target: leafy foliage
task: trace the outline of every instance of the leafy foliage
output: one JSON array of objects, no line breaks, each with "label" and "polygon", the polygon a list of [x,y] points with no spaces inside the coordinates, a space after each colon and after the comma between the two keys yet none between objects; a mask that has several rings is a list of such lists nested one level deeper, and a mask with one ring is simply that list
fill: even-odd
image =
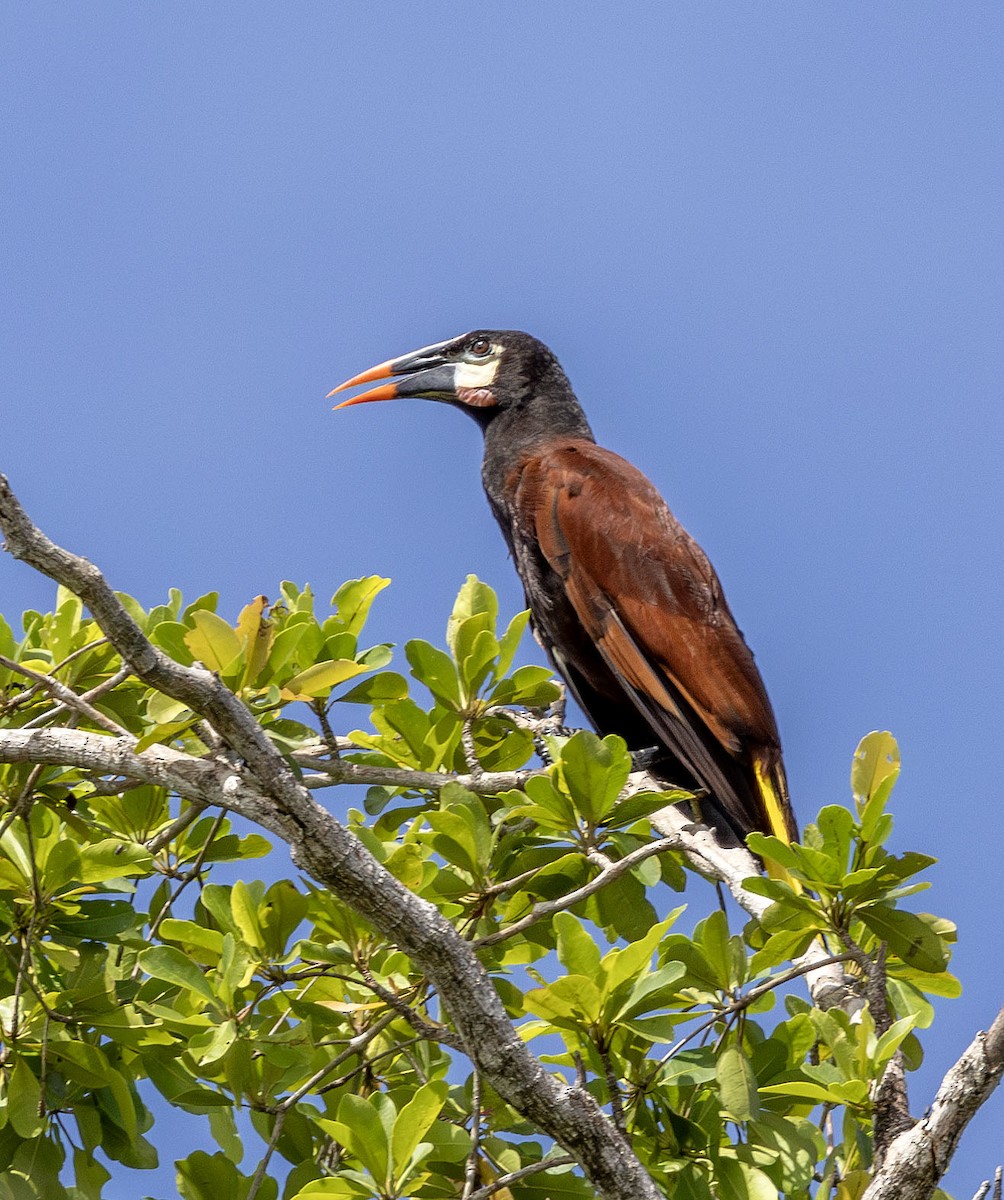
[{"label": "leafy foliage", "polygon": [[[688,1200],[860,1195],[872,1163],[874,1091],[894,1053],[915,1069],[935,996],[959,992],[947,967],[954,930],[945,920],[901,906],[933,858],[887,850],[893,820],[886,809],[900,766],[890,734],[868,734],[854,756],[851,805],[828,804],[795,847],[755,835],[750,848],[782,864],[805,890],[757,877],[747,886],[772,901],[761,922],[729,919],[699,882],[693,906],[706,915],[684,933],[682,908],[667,901],[688,879],[676,855],[663,849],[620,871],[615,864],[651,844],[650,814],[682,793],[622,797],[632,761],[621,739],[584,733],[535,739],[521,711],[546,709],[560,694],[544,667],[512,667],[527,613],[498,633],[495,594],[472,576],[460,591],[442,648],[414,640],[404,648],[413,684],[388,668],[392,647],[359,643],[371,603],[388,581],[374,577],[345,583],[322,618],[310,591],[285,582],[275,603],[258,596],[229,624],[209,594],[184,607],[180,593],[149,611],[121,597],[143,632],[174,659],[216,670],[295,767],[323,771],[333,715],[364,705],[369,728],[354,731],[343,759],[402,779],[374,786],[346,819],[375,858],[474,942],[520,1035],[563,1077],[580,1079],[619,1126],[666,1195]],[[328,892],[305,879],[256,880],[251,863],[269,850],[263,836],[146,783],[64,766],[0,765],[0,1197],[98,1200],[116,1167],[152,1168],[160,1154],[150,1097],[203,1119],[219,1149],[177,1161],[177,1189],[191,1200],[454,1197],[471,1178],[483,1190],[508,1173],[539,1167],[494,1194],[504,1197],[591,1197],[590,1185],[452,1049],[437,998],[407,958]],[[20,636],[0,617],[0,729],[67,725],[204,756],[218,751],[196,714],[130,676],[75,596],[60,590],[53,613],[25,613]],[[818,937],[858,975],[883,961],[886,1012],[815,1009],[786,969]],[[430,770],[466,778],[428,790],[400,773]],[[495,790],[477,785],[483,772],[520,772]],[[85,699],[90,710],[62,703],[53,680]]]}]

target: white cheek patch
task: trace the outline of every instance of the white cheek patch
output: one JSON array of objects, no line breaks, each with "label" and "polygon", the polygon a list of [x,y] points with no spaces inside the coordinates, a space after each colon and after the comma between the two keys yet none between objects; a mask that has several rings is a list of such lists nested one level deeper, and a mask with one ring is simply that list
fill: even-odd
[{"label": "white cheek patch", "polygon": [[499,358],[496,354],[482,362],[461,361],[455,369],[455,385],[458,391],[462,389],[478,390],[490,387],[496,377],[499,366]]}]

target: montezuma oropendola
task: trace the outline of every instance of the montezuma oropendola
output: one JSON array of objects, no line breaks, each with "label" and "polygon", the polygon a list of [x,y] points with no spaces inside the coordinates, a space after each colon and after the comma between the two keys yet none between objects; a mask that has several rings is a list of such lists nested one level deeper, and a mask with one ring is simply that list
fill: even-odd
[{"label": "montezuma oropendola", "polygon": [[618,733],[634,751],[657,745],[658,756],[650,770],[668,785],[706,791],[699,813],[727,845],[756,830],[790,840],[797,837],[774,714],[754,658],[733,618],[715,572],[703,551],[679,524],[651,482],[623,458],[596,445],[586,417],[556,356],[538,340],[524,332],[477,330],[382,363],[346,381],[332,391],[397,377],[343,402],[339,407],[399,397],[421,397],[445,402],[468,412],[484,432],[483,483],[493,512],[506,539],[523,584],[535,634],[590,721],[601,734]]}]

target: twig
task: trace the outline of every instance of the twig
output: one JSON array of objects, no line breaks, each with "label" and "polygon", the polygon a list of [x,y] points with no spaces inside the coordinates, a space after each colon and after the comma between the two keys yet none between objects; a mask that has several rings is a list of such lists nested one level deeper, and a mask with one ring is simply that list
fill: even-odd
[{"label": "twig", "polygon": [[10,810],[0,825],[0,839],[5,834],[10,826],[17,817],[27,817],[31,807],[31,800],[34,789],[45,768],[40,764],[36,764],[29,772],[25,783],[17,799],[11,806]]},{"label": "twig", "polygon": [[[504,772],[483,772],[479,774],[455,774],[398,767],[388,767],[340,761],[324,763],[324,770],[304,773],[303,784],[313,790],[345,784],[378,785],[425,791],[438,791],[450,783],[457,783],[476,794],[493,796],[509,790],[522,790],[530,777],[547,773],[544,769]],[[311,765],[318,766],[316,756],[307,756]],[[301,757],[298,751],[291,757],[298,763]]]},{"label": "twig", "polygon": [[[898,1048],[891,1058],[874,1090],[873,1109],[874,1149],[875,1164],[880,1169],[890,1144],[900,1133],[913,1127],[914,1121],[910,1114],[903,1054]],[[878,1036],[882,1036],[891,1028],[893,1021],[888,1002],[887,989],[886,962],[887,944],[882,942],[874,959],[865,952],[843,928],[836,928],[837,935],[852,959],[860,968],[864,977],[865,993]]]},{"label": "twig", "polygon": [[679,840],[674,837],[664,837],[641,846],[624,857],[600,869],[599,874],[591,881],[557,900],[544,902],[534,906],[524,917],[503,929],[476,940],[470,944],[479,948],[495,944],[522,932],[527,928],[553,914],[570,908],[607,886],[642,862],[654,855],[681,848]]},{"label": "twig", "polygon": [[467,1200],[487,1200],[497,1192],[511,1184],[518,1183],[534,1175],[553,1168],[573,1164],[575,1159],[567,1155],[562,1155],[539,1162],[500,1176],[489,1184],[472,1193]]},{"label": "twig", "polygon": [[255,1172],[247,1194],[246,1200],[254,1200],[264,1180],[268,1164],[274,1152],[282,1130],[287,1110],[281,1108],[275,1115],[273,1129],[264,1154]]},{"label": "twig", "polygon": [[117,736],[132,737],[128,731],[96,709],[81,696],[51,676],[37,671],[0,654],[0,665],[31,679],[60,701],[63,706],[74,710],[99,727]]},{"label": "twig", "polygon": [[841,955],[831,956],[822,960],[799,964],[737,997],[727,1005],[715,1010],[699,1025],[693,1028],[682,1038],[672,1045],[669,1051],[659,1059],[658,1065],[660,1069],[680,1053],[687,1044],[720,1021],[742,1012],[761,997],[776,988],[822,967],[847,961],[853,957],[849,952]]},{"label": "twig", "polygon": [[463,1051],[465,1047],[462,1040],[444,1025],[427,1020],[419,1014],[402,998],[383,986],[375,978],[365,963],[356,963],[366,986],[386,1004],[402,1017],[426,1040],[444,1043],[452,1048]]},{"label": "twig", "polygon": [[179,815],[170,825],[147,841],[144,846],[151,854],[155,855],[198,819],[209,806],[205,803],[191,799],[188,808]]},{"label": "twig", "polygon": [[[95,649],[108,644],[108,638],[100,637],[91,642],[87,643],[71,653],[51,668],[49,674],[54,676],[65,667],[81,656]],[[37,694],[45,689],[41,683],[36,683],[8,703],[8,708],[12,710],[22,707],[33,699]],[[84,696],[89,699],[93,697],[89,695]]]},{"label": "twig", "polygon": [[276,1106],[276,1110],[288,1110],[306,1095],[314,1090],[325,1079],[347,1060],[357,1055],[399,1016],[395,1011],[390,1011],[382,1016],[368,1029],[357,1035],[348,1042],[344,1050],[330,1062],[316,1072],[297,1089]]},{"label": "twig", "polygon": [[472,1074],[471,1127],[470,1135],[471,1145],[466,1162],[464,1187],[461,1200],[470,1200],[478,1184],[478,1168],[481,1133],[481,1083],[479,1071],[475,1068]]},{"label": "twig", "polygon": [[611,1110],[611,1115],[615,1125],[626,1138],[627,1132],[619,1080],[614,1070],[608,1049],[604,1047],[598,1051],[604,1068],[605,1081]]},{"label": "twig", "polygon": [[[426,1040],[420,1034],[401,1042],[397,1042],[387,1049],[371,1056],[361,1062],[359,1066],[318,1088],[316,1094],[321,1095],[328,1091],[342,1087],[362,1072],[383,1058],[401,1053],[407,1056],[408,1049]],[[414,1060],[409,1057],[409,1061],[414,1067]]]},{"label": "twig", "polygon": [[475,779],[479,778],[484,773],[477,755],[473,731],[473,722],[471,718],[464,718],[461,730],[461,743],[465,759],[470,775]]},{"label": "twig", "polygon": [[910,1129],[903,1132],[889,1146],[882,1165],[874,1174],[860,1200],[926,1200],[945,1172],[968,1123],[997,1087],[1004,1072],[1004,1010],[1003,1006],[987,1031],[980,1033],[946,1073],[928,1113]]},{"label": "twig", "polygon": [[192,866],[184,875],[179,885],[175,890],[165,901],[149,929],[147,936],[147,941],[152,941],[156,935],[162,922],[167,916],[182,893],[200,874],[206,858],[212,846],[219,829],[226,818],[226,812],[220,812],[217,816],[204,843],[199,852]]}]

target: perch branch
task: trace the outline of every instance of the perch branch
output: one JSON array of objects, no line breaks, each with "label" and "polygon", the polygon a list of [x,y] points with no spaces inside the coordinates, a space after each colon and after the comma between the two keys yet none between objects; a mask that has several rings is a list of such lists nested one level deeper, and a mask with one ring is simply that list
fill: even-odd
[{"label": "perch branch", "polygon": [[[233,786],[225,805],[250,816],[241,802],[253,791],[259,797],[252,818],[287,839],[295,863],[332,891],[404,951],[431,980],[480,1072],[510,1104],[576,1157],[597,1189],[612,1200],[659,1200],[659,1191],[630,1146],[584,1089],[555,1079],[527,1049],[510,1021],[491,980],[468,943],[434,907],[408,891],[366,851],[359,841],[317,804],[244,705],[209,670],[177,664],[149,642],[94,564],[57,546],[34,525],[4,479],[0,475],[0,527],[10,553],[79,596],[122,659],[144,683],[181,702],[205,719],[244,761],[247,771],[208,762],[201,767],[213,773],[228,770]],[[121,754],[129,751],[122,738],[110,739]],[[161,762],[169,758],[166,747],[159,747]]]}]

